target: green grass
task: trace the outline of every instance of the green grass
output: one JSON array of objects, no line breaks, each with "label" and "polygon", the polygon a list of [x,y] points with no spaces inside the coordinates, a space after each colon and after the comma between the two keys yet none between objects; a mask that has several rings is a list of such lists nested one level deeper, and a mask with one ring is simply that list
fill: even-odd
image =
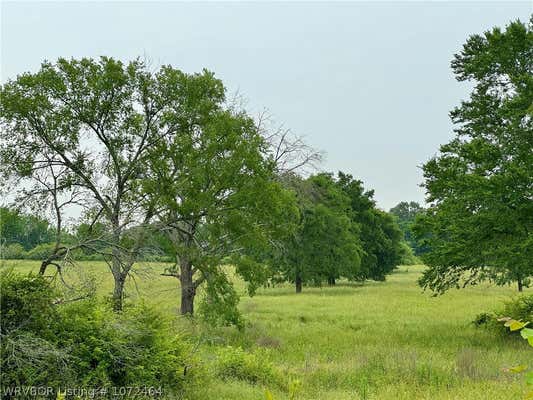
[{"label": "green grass", "polygon": [[[417,286],[416,281],[423,267],[402,267],[385,282],[372,282],[361,285],[342,282],[335,287],[305,288],[302,294],[296,295],[290,285],[261,289],[254,298],[245,297],[243,282],[235,282],[243,294],[240,306],[247,322],[244,333],[232,328],[209,329],[183,320],[184,329],[204,338],[199,350],[208,374],[200,399],[265,399],[265,388],[271,390],[276,400],[290,398],[287,389],[278,385],[255,385],[236,380],[222,381],[214,376],[216,347],[226,345],[239,346],[252,353],[264,348],[260,354],[272,362],[286,379],[299,379],[302,385],[296,399],[481,399],[501,399],[520,398],[526,389],[522,379],[504,372],[504,368],[520,364],[533,364],[533,351],[524,341],[504,339],[470,323],[477,314],[498,308],[502,301],[517,293],[514,288],[485,285],[452,291],[440,297],[432,297]],[[128,302],[142,298],[169,313],[177,314],[179,305],[178,279],[160,276],[162,264],[145,264],[137,267],[137,285],[130,281],[128,287]],[[103,262],[85,262],[79,267],[98,283],[100,293],[105,296],[111,292],[112,280]],[[39,263],[27,261],[9,261],[19,270],[36,270]]]}]

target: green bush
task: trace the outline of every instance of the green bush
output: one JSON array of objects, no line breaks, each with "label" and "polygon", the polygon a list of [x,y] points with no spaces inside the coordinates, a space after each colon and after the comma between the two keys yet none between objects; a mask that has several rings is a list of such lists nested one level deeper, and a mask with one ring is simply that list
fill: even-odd
[{"label": "green bush", "polygon": [[171,321],[153,309],[143,305],[130,308],[119,314],[115,314],[104,304],[95,305],[93,299],[65,306],[62,311],[62,329],[58,333],[58,339],[61,347],[70,349],[78,376],[83,377],[82,384],[93,387],[109,385],[136,386],[162,386],[167,388],[166,392],[182,392],[195,374],[195,368],[190,368],[194,363],[186,357],[189,350],[183,338],[176,334],[176,330]]},{"label": "green bush", "polygon": [[182,395],[194,382],[199,373],[187,343],[176,331],[173,321],[152,308],[143,305],[133,306],[120,313],[113,313],[108,305],[99,302],[93,298],[66,304],[58,302],[58,293],[42,276],[14,274],[11,270],[0,274],[1,292],[1,348],[2,352],[0,377],[3,387],[26,386],[98,387],[111,386],[162,387],[166,395]]},{"label": "green bush", "polygon": [[503,309],[499,312],[500,316],[508,316],[516,320],[529,321],[533,321],[533,294],[529,294],[516,297],[504,303]]},{"label": "green bush", "polygon": [[1,258],[6,259],[24,259],[26,256],[26,252],[24,248],[21,244],[17,243],[7,245],[3,246],[0,250],[0,254]]},{"label": "green bush", "polygon": [[0,331],[2,335],[7,335],[17,331],[21,331],[35,334],[45,338],[51,338],[54,334],[54,321],[57,321],[59,317],[53,303],[58,294],[44,277],[35,274],[23,275],[16,274],[12,269],[8,269],[0,274]]},{"label": "green bush", "polygon": [[267,358],[262,352],[248,353],[241,348],[228,346],[220,349],[217,354],[216,375],[220,378],[225,380],[230,379],[235,379],[245,381],[252,384],[261,384],[269,386],[275,385],[280,387],[283,386],[283,379],[280,373]]},{"label": "green bush", "polygon": [[23,385],[58,385],[66,382],[72,375],[67,351],[61,349],[55,344],[57,324],[60,319],[57,309],[54,305],[54,300],[58,294],[49,284],[46,279],[38,275],[17,275],[11,269],[0,273],[0,343],[1,359],[0,377],[3,387],[11,387]]},{"label": "green bush", "polygon": [[28,251],[26,257],[27,259],[36,260],[41,260],[45,259],[52,253],[55,246],[55,244],[53,243],[43,243],[45,244],[40,244],[36,246],[32,249]]},{"label": "green bush", "polygon": [[489,313],[482,313],[477,316],[473,322],[476,326],[484,326],[491,330],[492,330],[501,334],[517,336],[516,333],[511,331],[497,320],[502,317],[508,317],[520,321],[533,321],[533,294],[528,294],[515,297],[503,303],[502,308]]},{"label": "green bush", "polygon": [[415,256],[415,255],[411,247],[405,242],[401,242],[400,247],[401,248],[400,265],[417,265],[421,264],[421,262],[419,258]]}]

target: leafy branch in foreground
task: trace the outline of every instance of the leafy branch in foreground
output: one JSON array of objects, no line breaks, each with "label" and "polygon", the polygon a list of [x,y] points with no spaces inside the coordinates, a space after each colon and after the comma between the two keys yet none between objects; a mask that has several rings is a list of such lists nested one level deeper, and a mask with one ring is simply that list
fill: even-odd
[{"label": "leafy branch in foreground", "polygon": [[[520,331],[520,334],[523,339],[527,340],[530,346],[533,347],[533,329],[527,327],[531,322],[524,322],[519,320],[515,320],[509,317],[503,317],[498,319],[498,321],[503,322],[505,327],[508,327],[511,332]],[[521,373],[528,370],[528,366],[522,365],[509,368],[506,371],[514,373]],[[526,373],[525,378],[527,385],[533,385],[533,370],[531,370]],[[533,389],[526,394],[525,399],[533,399]]]}]

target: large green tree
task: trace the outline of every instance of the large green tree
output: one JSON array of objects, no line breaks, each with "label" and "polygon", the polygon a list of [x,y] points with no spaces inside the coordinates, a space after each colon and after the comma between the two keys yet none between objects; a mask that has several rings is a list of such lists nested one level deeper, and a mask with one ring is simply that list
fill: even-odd
[{"label": "large green tree", "polygon": [[451,112],[456,134],[454,139],[440,148],[440,153],[423,166],[427,199],[430,206],[425,216],[418,221],[415,227],[416,233],[431,249],[422,257],[429,267],[420,281],[421,285],[440,293],[451,287],[456,287],[490,278],[498,283],[515,281],[520,291],[533,273],[533,72],[533,19],[528,25],[519,21],[510,23],[504,30],[495,28],[480,35],[472,35],[452,61],[452,68],[458,80],[471,82],[474,86],[470,97]]},{"label": "large green tree", "polygon": [[1,86],[0,105],[1,141],[0,152],[2,172],[13,179],[9,182],[11,190],[32,182],[49,169],[52,177],[61,175],[57,186],[64,192],[81,191],[95,217],[92,224],[101,220],[111,231],[105,247],[111,248],[110,254],[105,254],[114,278],[113,304],[116,311],[122,308],[125,282],[144,242],[145,229],[130,230],[130,226],[146,226],[155,213],[141,189],[150,157],[160,157],[153,149],[164,138],[178,134],[189,121],[191,90],[208,91],[214,88],[202,86],[201,82],[212,78],[209,72],[189,75],[166,65],[154,72],[139,60],[126,63],[106,57],[97,60],[89,59],[72,60],[60,59],[55,63],[44,62],[36,73],[25,73]]},{"label": "large green tree", "polygon": [[220,322],[239,323],[239,317],[235,306],[238,299],[228,274],[232,271],[223,264],[232,264],[239,275],[247,281],[251,292],[267,277],[258,257],[277,241],[295,218],[297,211],[291,193],[283,189],[275,179],[276,164],[269,154],[268,144],[258,130],[255,122],[243,111],[227,106],[225,96],[225,89],[221,81],[210,75],[189,84],[186,109],[177,131],[159,143],[154,150],[159,157],[151,157],[148,170],[150,177],[145,183],[144,192],[152,198],[157,208],[157,223],[168,238],[175,258],[175,265],[167,270],[165,274],[180,279],[181,314],[193,314],[196,295],[201,285],[205,291],[203,313],[210,319]]}]

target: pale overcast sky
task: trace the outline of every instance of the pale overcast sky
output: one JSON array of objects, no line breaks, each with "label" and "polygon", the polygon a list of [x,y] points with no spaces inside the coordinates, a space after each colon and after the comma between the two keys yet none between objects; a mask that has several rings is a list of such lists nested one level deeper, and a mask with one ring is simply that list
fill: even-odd
[{"label": "pale overcast sky", "polygon": [[449,67],[453,54],[458,52],[467,37],[518,18],[527,22],[532,11],[531,2],[425,2],[273,3],[83,2],[1,2],[1,70],[2,82],[24,71],[35,71],[43,59],[53,60],[59,57],[94,57],[105,55],[125,60],[147,55],[155,64],[169,64],[188,72],[209,68],[225,82],[230,93],[237,90],[248,99],[248,110],[254,114],[265,108],[280,123],[305,136],[309,144],[327,153],[323,169],[331,171],[344,170],[363,180],[368,188],[374,188],[379,207],[388,209],[403,200],[423,201],[420,165],[437,151],[439,145],[448,141],[452,134],[448,113],[468,92],[468,84],[455,82]]}]

